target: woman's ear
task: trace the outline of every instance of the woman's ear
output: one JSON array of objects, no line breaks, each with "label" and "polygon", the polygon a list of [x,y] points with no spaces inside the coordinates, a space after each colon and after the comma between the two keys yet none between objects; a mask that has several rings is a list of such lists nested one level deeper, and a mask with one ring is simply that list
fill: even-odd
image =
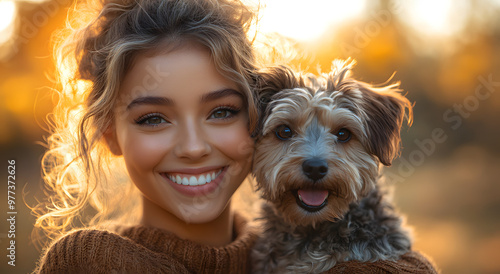
[{"label": "woman's ear", "polygon": [[105,131],[103,135],[105,141],[111,153],[115,155],[116,156],[118,156],[122,155],[122,152],[117,139],[116,134],[116,130],[114,126],[115,125],[110,125]]}]

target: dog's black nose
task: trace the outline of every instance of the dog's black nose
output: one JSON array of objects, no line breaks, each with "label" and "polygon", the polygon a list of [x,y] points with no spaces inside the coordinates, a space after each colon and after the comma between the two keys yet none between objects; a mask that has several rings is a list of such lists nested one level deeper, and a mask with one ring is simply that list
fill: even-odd
[{"label": "dog's black nose", "polygon": [[313,158],[307,160],[303,162],[302,167],[303,171],[306,176],[314,181],[316,181],[322,178],[327,174],[328,170],[328,166],[326,162],[326,161],[317,158]]}]

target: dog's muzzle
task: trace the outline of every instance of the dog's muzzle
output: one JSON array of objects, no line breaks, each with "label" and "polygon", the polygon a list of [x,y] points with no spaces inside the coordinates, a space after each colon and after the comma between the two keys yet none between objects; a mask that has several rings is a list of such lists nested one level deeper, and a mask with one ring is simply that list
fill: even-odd
[{"label": "dog's muzzle", "polygon": [[324,177],[328,172],[328,166],[325,160],[324,160],[317,158],[313,158],[311,159],[305,160],[302,165],[302,169],[305,175],[309,178],[314,181],[317,181]]},{"label": "dog's muzzle", "polygon": [[[293,191],[297,204],[304,209],[309,212],[315,212],[320,210],[325,207],[327,203],[329,194],[328,190],[315,189],[315,187],[310,189],[306,188],[300,189]],[[318,158],[312,158],[304,161],[302,165],[302,170],[305,176],[313,181],[313,184],[316,184],[316,182],[324,177],[328,172],[328,166],[326,161],[322,159]]]}]

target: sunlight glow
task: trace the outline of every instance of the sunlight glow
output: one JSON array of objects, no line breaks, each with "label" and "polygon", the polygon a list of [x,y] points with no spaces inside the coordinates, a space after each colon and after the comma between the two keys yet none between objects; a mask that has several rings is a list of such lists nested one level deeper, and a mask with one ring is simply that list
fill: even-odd
[{"label": "sunlight glow", "polygon": [[[0,1],[0,46],[8,42],[14,34],[15,28],[14,24],[17,11],[17,7],[14,1]],[[0,55],[0,59],[1,59],[5,52],[1,52]]]},{"label": "sunlight glow", "polygon": [[335,25],[350,19],[362,13],[365,7],[366,0],[352,0],[348,1],[338,0],[310,0],[306,1],[300,0],[270,0],[265,2],[261,11],[262,15],[259,25],[261,31],[268,33],[276,32],[282,35],[302,41],[306,41],[320,37],[327,29]]},{"label": "sunlight glow", "polygon": [[401,16],[403,20],[407,21],[413,28],[422,33],[437,35],[452,35],[461,30],[465,22],[465,18],[464,15],[467,8],[465,1],[439,0],[409,0],[403,2],[405,14]]},{"label": "sunlight glow", "polygon": [[15,1],[0,1],[0,33],[2,32],[10,26],[13,22],[15,18],[16,12],[16,6],[14,2]]},{"label": "sunlight glow", "polygon": [[24,2],[28,2],[34,4],[41,4],[49,1],[51,0],[23,0]]}]

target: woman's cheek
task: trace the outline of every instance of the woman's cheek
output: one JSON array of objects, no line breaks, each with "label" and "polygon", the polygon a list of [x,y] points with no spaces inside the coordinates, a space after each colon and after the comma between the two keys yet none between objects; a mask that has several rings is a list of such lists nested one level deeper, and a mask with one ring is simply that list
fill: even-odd
[{"label": "woman's cheek", "polygon": [[227,128],[213,130],[211,136],[213,141],[221,152],[230,158],[236,161],[246,160],[250,161],[253,153],[254,147],[254,142],[250,135],[246,126],[246,124],[238,125],[238,124],[232,127],[225,127]]},{"label": "woman's cheek", "polygon": [[172,143],[171,137],[165,133],[149,133],[131,132],[124,139],[124,145],[123,154],[126,162],[132,163],[138,168],[146,168],[150,170],[154,169],[162,160],[162,159],[171,149],[170,147]]}]

